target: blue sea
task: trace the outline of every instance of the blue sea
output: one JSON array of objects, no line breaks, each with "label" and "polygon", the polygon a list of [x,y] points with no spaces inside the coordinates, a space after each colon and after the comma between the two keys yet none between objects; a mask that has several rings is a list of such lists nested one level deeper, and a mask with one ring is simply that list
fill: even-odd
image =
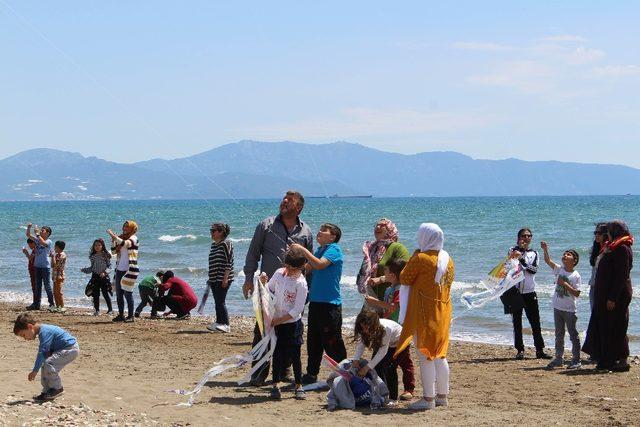
[{"label": "blue sea", "polygon": [[[634,233],[640,225],[640,197],[632,196],[575,197],[384,198],[358,199],[308,199],[301,217],[316,232],[320,223],[333,222],[343,229],[341,244],[345,254],[342,282],[345,323],[352,323],[363,302],[355,286],[355,278],[362,259],[362,242],[373,238],[373,226],[379,217],[391,218],[398,225],[400,240],[412,251],[416,246],[416,231],[421,222],[437,222],[445,232],[445,248],[455,261],[456,276],[453,288],[454,314],[451,337],[462,340],[506,344],[513,343],[510,317],[504,315],[499,301],[493,301],[481,308],[469,310],[459,301],[463,292],[484,290],[481,282],[515,242],[516,231],[522,227],[532,228],[534,236],[533,245],[538,250],[540,240],[547,240],[553,258],[559,262],[563,250],[574,247],[581,256],[578,270],[583,280],[583,292],[578,301],[578,325],[583,338],[589,317],[588,282],[591,272],[588,259],[593,237],[594,222],[619,218],[627,222]],[[88,255],[93,239],[100,237],[108,241],[106,229],[120,230],[124,220],[134,219],[139,225],[141,275],[151,274],[160,269],[171,269],[194,287],[199,296],[206,287],[208,253],[210,245],[209,228],[211,223],[221,221],[230,224],[235,253],[237,279],[228,295],[230,314],[252,315],[251,303],[243,299],[241,289],[244,258],[256,224],[263,218],[277,213],[279,200],[127,201],[0,202],[0,300],[30,303],[31,294],[26,259],[21,251],[25,243],[25,223],[52,226],[52,240],[64,240],[67,244],[67,278],[64,290],[67,305],[90,307],[92,302],[82,294],[89,277],[81,273],[79,268],[89,266]],[[552,272],[542,261],[536,280],[546,347],[554,347],[552,295],[554,289]],[[631,271],[635,294],[632,302],[629,335],[633,354],[640,354],[640,291],[638,287],[640,267]],[[213,301],[210,297],[206,310],[207,315],[213,313]],[[633,251],[638,261],[638,244]],[[533,345],[529,335],[527,344]]]}]

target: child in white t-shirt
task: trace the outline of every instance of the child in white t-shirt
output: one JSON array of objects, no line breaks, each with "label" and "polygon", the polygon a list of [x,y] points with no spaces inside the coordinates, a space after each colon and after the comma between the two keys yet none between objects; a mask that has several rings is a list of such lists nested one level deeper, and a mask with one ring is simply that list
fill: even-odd
[{"label": "child in white t-shirt", "polygon": [[[295,399],[300,400],[307,398],[300,382],[302,378],[301,357],[301,350],[303,331],[303,327],[301,318],[308,292],[307,283],[303,273],[306,261],[303,252],[293,247],[285,253],[284,267],[276,270],[268,282],[268,290],[273,295],[275,308],[271,324],[275,329],[277,339],[272,361],[273,387],[269,396],[275,400],[281,400],[280,382],[284,380],[287,367],[292,363],[295,380]],[[260,277],[261,283],[266,283],[268,277],[263,273]]]},{"label": "child in white t-shirt", "polygon": [[580,294],[581,278],[575,267],[579,261],[579,255],[574,249],[564,251],[562,258],[562,266],[554,262],[550,257],[547,243],[541,240],[541,247],[544,252],[545,263],[551,267],[556,277],[556,288],[552,299],[554,308],[555,338],[555,359],[550,362],[547,367],[552,369],[563,365],[565,326],[568,331],[572,344],[572,360],[567,369],[581,369],[580,352],[580,343],[579,334],[576,327],[577,318],[576,311],[576,299]]}]

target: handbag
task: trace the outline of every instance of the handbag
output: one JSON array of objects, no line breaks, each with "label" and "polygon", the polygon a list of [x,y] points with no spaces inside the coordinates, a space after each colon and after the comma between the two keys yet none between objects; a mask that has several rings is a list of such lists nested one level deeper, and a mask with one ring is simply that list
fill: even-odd
[{"label": "handbag", "polygon": [[521,310],[524,306],[524,300],[522,296],[517,287],[513,286],[503,293],[500,298],[504,306],[504,314],[512,314],[516,311]]},{"label": "handbag", "polygon": [[87,297],[91,297],[93,294],[93,285],[91,280],[90,279],[86,286],[84,292]]}]

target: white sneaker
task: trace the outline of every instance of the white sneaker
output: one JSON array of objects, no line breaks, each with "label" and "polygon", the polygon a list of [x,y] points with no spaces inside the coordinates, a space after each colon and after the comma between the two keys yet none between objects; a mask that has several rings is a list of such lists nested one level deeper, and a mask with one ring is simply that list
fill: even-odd
[{"label": "white sneaker", "polygon": [[571,362],[571,363],[568,367],[567,365],[567,369],[572,370],[581,369],[582,367],[582,365],[580,361],[576,361],[578,362]]},{"label": "white sneaker", "polygon": [[408,406],[408,409],[413,410],[426,410],[435,409],[435,400],[433,400],[427,401],[426,399],[422,398],[421,398]]},{"label": "white sneaker", "polygon": [[448,407],[448,399],[446,396],[441,398],[440,397],[436,397],[435,400],[435,406],[438,407]]},{"label": "white sneaker", "polygon": [[93,314],[93,316],[99,316],[100,314],[99,310],[95,310]]},{"label": "white sneaker", "polygon": [[216,327],[217,330],[222,332],[229,333],[230,331],[230,326],[228,325],[217,324]]},{"label": "white sneaker", "polygon": [[207,330],[214,332],[218,330],[218,328],[220,325],[216,323],[212,323],[208,325],[207,326]]}]

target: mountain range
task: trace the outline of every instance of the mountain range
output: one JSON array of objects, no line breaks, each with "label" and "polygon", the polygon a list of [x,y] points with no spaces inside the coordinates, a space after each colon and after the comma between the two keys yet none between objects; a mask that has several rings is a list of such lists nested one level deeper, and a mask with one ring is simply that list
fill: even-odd
[{"label": "mountain range", "polygon": [[281,142],[239,141],[188,157],[170,160],[156,159],[129,164],[112,162],[71,152],[43,148],[24,151],[0,161],[0,200],[186,199],[231,198],[264,198],[279,197],[288,189],[296,189],[309,196],[341,196],[372,195],[378,197],[563,195],[607,195],[640,193],[640,169],[616,165],[571,163],[555,161],[489,160],[475,159],[456,152],[426,152],[410,155],[382,151],[347,142],[315,145],[285,141]]}]

